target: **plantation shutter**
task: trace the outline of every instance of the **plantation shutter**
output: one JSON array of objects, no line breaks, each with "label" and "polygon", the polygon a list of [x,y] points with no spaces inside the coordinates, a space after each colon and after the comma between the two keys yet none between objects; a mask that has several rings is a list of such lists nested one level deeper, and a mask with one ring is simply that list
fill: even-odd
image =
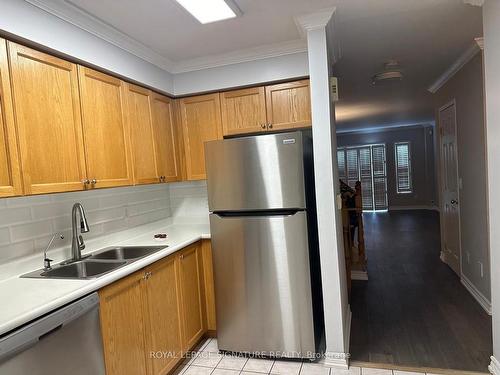
[{"label": "plantation shutter", "polygon": [[347,183],[346,173],[345,154],[345,149],[338,149],[337,154],[337,158],[339,174],[339,180],[340,178],[343,182]]},{"label": "plantation shutter", "polygon": [[375,209],[380,210],[387,209],[388,204],[387,199],[386,157],[385,145],[376,145],[372,147],[373,175],[373,192]]},{"label": "plantation shutter", "polygon": [[398,194],[405,193],[411,193],[412,191],[411,161],[410,148],[410,144],[407,142],[395,143],[395,152],[396,174],[397,192]]}]

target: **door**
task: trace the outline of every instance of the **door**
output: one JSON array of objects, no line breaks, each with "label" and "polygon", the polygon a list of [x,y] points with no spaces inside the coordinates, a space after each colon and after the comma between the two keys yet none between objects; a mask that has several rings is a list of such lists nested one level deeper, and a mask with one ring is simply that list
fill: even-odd
[{"label": "door", "polygon": [[158,173],[163,182],[168,182],[181,181],[180,168],[178,156],[178,149],[176,139],[178,138],[175,126],[173,101],[165,96],[153,93],[151,99],[151,107],[157,164]]},{"label": "door", "polygon": [[439,122],[441,138],[441,178],[442,200],[442,223],[443,253],[445,262],[460,276],[461,272],[460,226],[460,217],[458,171],[456,124],[456,115],[455,100],[450,103],[439,110]]},{"label": "door", "polygon": [[222,122],[224,135],[232,135],[265,131],[267,127],[265,91],[264,87],[252,88],[221,93]]},{"label": "door", "polygon": [[306,352],[315,352],[308,241],[306,212],[302,211],[280,215],[258,216],[220,216],[216,214],[210,214],[211,238],[213,250],[216,300],[217,336],[219,349],[240,352],[260,352],[264,354],[278,350],[291,357],[306,356]]},{"label": "door", "polygon": [[13,107],[12,102],[11,83],[9,71],[7,52],[5,40],[0,38],[0,197],[5,197],[18,195],[22,195],[22,190],[19,166]]},{"label": "door", "polygon": [[147,353],[144,340],[145,334],[145,325],[143,318],[144,299],[143,294],[143,281],[144,273],[140,271],[127,277],[104,288],[99,291],[100,303],[100,317],[106,369],[106,375],[134,375],[147,373],[146,357]]},{"label": "door", "polygon": [[206,143],[209,207],[211,211],[219,211],[230,210],[235,211],[292,208],[305,208],[305,200],[303,154],[303,134],[299,132],[293,132],[232,139]]},{"label": "door", "polygon": [[124,108],[125,108],[126,93],[123,82],[116,78],[84,67],[78,66],[81,97],[85,151],[88,177],[91,181],[93,188],[98,188],[122,186],[133,184],[132,170],[130,160],[130,147]]},{"label": "door", "polygon": [[266,100],[268,127],[271,130],[275,130],[297,128],[312,126],[310,91],[309,80],[303,80],[294,82],[279,84],[266,87]]},{"label": "door", "polygon": [[76,65],[61,59],[10,42],[8,43],[11,63],[14,101],[25,195],[81,190],[85,187],[84,181],[86,177],[77,71]]},{"label": "door", "polygon": [[154,375],[167,374],[172,370],[181,358],[182,354],[181,317],[181,305],[179,285],[179,271],[177,268],[177,256],[173,255],[157,262],[153,265],[147,268],[147,280],[144,284],[146,297],[145,314],[148,327],[146,338],[147,345],[146,349],[146,353],[155,352],[168,352],[169,355],[149,359],[150,369],[150,374]]},{"label": "door", "polygon": [[190,350],[199,340],[204,333],[202,293],[200,272],[201,262],[199,244],[196,243],[181,251],[178,257],[179,261],[179,269],[180,287],[182,299],[183,322],[183,350]]},{"label": "door", "polygon": [[127,96],[127,112],[128,126],[130,133],[130,141],[135,184],[148,184],[160,182],[159,175],[157,169],[157,162],[155,150],[155,140],[151,107],[152,101],[152,95],[151,91],[131,84],[126,84]]},{"label": "door", "polygon": [[222,139],[222,131],[221,116],[219,94],[212,94],[186,98],[180,100],[181,119],[182,125],[187,176],[187,180],[195,180],[206,179],[204,146],[205,142],[213,140]]}]

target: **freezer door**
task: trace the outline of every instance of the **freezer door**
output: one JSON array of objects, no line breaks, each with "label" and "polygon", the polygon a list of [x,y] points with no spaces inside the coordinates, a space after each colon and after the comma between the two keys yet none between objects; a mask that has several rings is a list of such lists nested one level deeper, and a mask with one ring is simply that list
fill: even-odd
[{"label": "freezer door", "polygon": [[294,132],[270,135],[266,135],[209,142],[205,144],[206,165],[208,184],[209,206],[210,211],[234,211],[257,210],[288,208],[305,208],[305,200],[302,137],[302,132]]},{"label": "freezer door", "polygon": [[293,358],[309,358],[314,355],[315,345],[307,234],[306,213],[302,211],[291,215],[232,217],[222,217],[216,214],[210,215],[215,281],[217,328],[218,346],[220,350],[274,356],[278,355]]}]

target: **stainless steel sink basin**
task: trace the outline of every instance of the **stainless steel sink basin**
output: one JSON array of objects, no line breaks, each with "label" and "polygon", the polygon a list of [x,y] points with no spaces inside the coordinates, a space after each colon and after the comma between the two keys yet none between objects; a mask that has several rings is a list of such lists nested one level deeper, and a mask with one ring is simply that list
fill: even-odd
[{"label": "stainless steel sink basin", "polygon": [[40,274],[42,277],[53,278],[64,278],[87,279],[97,277],[121,267],[127,263],[125,262],[97,262],[86,260],[58,267]]},{"label": "stainless steel sink basin", "polygon": [[109,248],[102,250],[91,256],[91,259],[100,260],[136,260],[143,257],[147,256],[161,250],[168,246],[156,246],[144,247],[132,246],[130,247],[117,247]]},{"label": "stainless steel sink basin", "polygon": [[101,250],[97,252],[85,259],[77,262],[67,263],[62,263],[53,267],[51,270],[46,271],[42,269],[20,276],[23,278],[45,278],[68,279],[89,279],[96,278],[154,253],[168,247],[164,245],[162,246],[141,246],[119,247],[112,247]]}]

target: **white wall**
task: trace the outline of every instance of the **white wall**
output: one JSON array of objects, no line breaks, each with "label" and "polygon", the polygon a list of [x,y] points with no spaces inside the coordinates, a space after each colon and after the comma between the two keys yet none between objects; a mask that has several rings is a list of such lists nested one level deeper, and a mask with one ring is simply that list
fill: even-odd
[{"label": "white wall", "polygon": [[22,0],[0,0],[0,30],[16,35],[62,53],[87,62],[94,65],[165,92],[173,94],[173,78],[171,74],[136,56],[119,48],[114,45],[87,32]]},{"label": "white wall", "polygon": [[91,231],[84,236],[88,239],[127,229],[158,220],[167,218],[171,216],[170,203],[169,184],[129,187],[57,194],[0,199],[0,264],[35,253],[41,252],[54,232],[62,233],[65,237],[64,241],[58,241],[57,247],[70,246],[71,242],[71,207],[76,202],[81,202],[85,209]]},{"label": "white wall", "polygon": [[[486,166],[486,141],[484,111],[484,97],[483,61],[482,54],[479,53],[465,65],[442,87],[435,93],[436,112],[442,107],[454,99],[456,103],[457,129],[458,170],[462,183],[459,193],[461,228],[462,273],[467,279],[489,302],[490,298],[490,267],[488,233],[487,173]],[[484,271],[481,276],[480,264],[483,264]]]},{"label": "white wall", "polygon": [[336,206],[336,196],[338,192],[338,172],[336,156],[336,134],[333,105],[330,96],[330,90],[329,81],[331,64],[327,38],[332,38],[330,27],[311,29],[307,32],[311,89],[312,120],[317,208],[322,281],[323,287],[323,299],[325,319],[326,353],[328,364],[346,365],[346,360],[341,356],[348,351],[348,342],[350,318],[350,312],[347,299],[345,260],[344,256],[341,217]]},{"label": "white wall", "polygon": [[174,77],[174,83],[175,95],[183,95],[192,93],[231,88],[239,86],[251,85],[260,83],[306,76],[309,74],[308,65],[307,53],[305,52],[235,64],[189,72],[176,74]]},{"label": "white wall", "polygon": [[[493,317],[492,321],[493,331],[493,350],[496,361],[500,360],[500,239],[500,184],[500,79],[500,0],[487,0],[483,8],[484,50],[485,92],[486,114],[487,152],[489,224],[490,255],[491,267],[491,292]],[[500,363],[496,362],[495,374],[500,374]]]}]

